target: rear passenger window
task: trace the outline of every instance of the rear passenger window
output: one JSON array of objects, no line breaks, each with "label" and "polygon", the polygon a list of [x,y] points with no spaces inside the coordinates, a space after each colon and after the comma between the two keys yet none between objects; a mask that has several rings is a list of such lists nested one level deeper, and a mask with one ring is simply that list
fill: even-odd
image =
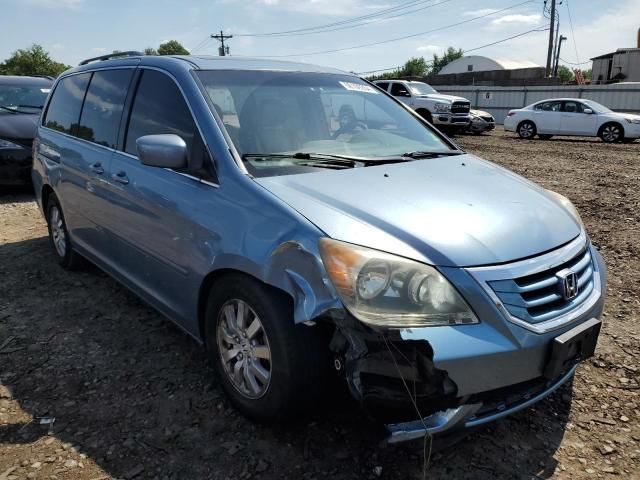
[{"label": "rear passenger window", "polygon": [[377,87],[385,91],[389,90],[388,89],[389,83],[387,82],[380,82],[375,85],[379,86]]},{"label": "rear passenger window", "polygon": [[91,79],[82,110],[81,118],[77,136],[86,140],[112,148],[116,148],[118,131],[124,103],[133,71],[132,69],[116,69],[95,72]]},{"label": "rear passenger window", "polygon": [[194,146],[194,140],[198,138],[196,125],[181,93],[173,80],[163,73],[153,70],[143,70],[130,116],[125,147],[126,152],[137,156],[136,141],[140,136],[155,134],[175,134],[183,138],[188,148],[190,159]]},{"label": "rear passenger window", "polygon": [[43,123],[44,126],[67,134],[76,135],[82,104],[91,75],[91,73],[85,73],[66,77],[59,81],[52,95]]}]

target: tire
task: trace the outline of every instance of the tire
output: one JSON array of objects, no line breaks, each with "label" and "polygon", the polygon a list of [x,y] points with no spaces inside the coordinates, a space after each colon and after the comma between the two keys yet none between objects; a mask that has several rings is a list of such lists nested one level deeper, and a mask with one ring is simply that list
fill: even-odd
[{"label": "tire", "polygon": [[542,140],[548,140],[552,138],[553,136],[554,135],[544,134],[538,134],[538,137]]},{"label": "tire", "polygon": [[433,119],[431,114],[428,110],[420,109],[416,111],[420,116],[431,124],[433,124]]},{"label": "tire", "polygon": [[532,140],[536,136],[537,130],[535,124],[528,120],[526,120],[521,122],[518,126],[516,130],[520,138],[526,140]]},{"label": "tire", "polygon": [[59,264],[66,270],[76,270],[82,267],[84,263],[84,259],[73,249],[62,208],[55,194],[52,193],[49,197],[46,207],[46,218],[50,242],[56,255]]},{"label": "tire", "polygon": [[[263,423],[274,423],[293,419],[310,410],[321,397],[328,378],[329,349],[321,328],[293,323],[292,301],[284,294],[242,274],[232,274],[221,279],[212,286],[209,296],[205,316],[205,341],[209,358],[218,380],[234,407],[248,418]],[[241,305],[244,312],[244,328],[237,325]]]},{"label": "tire", "polygon": [[621,125],[617,123],[607,123],[600,128],[598,135],[604,143],[614,143],[620,141],[624,138],[624,131]]}]

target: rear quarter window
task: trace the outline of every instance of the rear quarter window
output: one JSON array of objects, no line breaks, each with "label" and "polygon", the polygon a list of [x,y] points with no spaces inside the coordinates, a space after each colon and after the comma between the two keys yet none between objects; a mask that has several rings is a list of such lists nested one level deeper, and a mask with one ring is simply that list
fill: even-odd
[{"label": "rear quarter window", "polygon": [[43,126],[68,134],[75,135],[78,129],[79,119],[83,101],[91,75],[91,73],[84,73],[63,78],[58,83],[53,93],[43,121]]}]

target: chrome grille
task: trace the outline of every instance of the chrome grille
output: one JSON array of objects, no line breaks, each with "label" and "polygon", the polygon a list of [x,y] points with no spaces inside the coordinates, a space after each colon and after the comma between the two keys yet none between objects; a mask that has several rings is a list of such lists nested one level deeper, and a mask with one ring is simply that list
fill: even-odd
[{"label": "chrome grille", "polygon": [[[594,268],[590,251],[588,247],[569,260],[550,269],[513,279],[494,280],[487,282],[506,309],[511,315],[532,324],[543,322],[562,315],[572,310],[586,300],[595,289]],[[557,274],[566,268],[577,274],[578,294],[574,297],[567,300],[563,294],[562,283]]]},{"label": "chrome grille", "polygon": [[453,103],[451,107],[451,112],[455,114],[468,114],[470,110],[470,104],[471,103],[467,102],[458,101]]}]

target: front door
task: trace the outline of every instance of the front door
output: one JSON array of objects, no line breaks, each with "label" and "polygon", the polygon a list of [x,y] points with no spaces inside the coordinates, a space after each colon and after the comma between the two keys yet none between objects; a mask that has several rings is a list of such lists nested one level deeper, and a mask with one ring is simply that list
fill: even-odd
[{"label": "front door", "polygon": [[[117,237],[118,252],[111,267],[135,285],[162,310],[174,318],[178,318],[187,330],[197,332],[197,320],[190,308],[196,304],[199,283],[203,275],[202,268],[210,258],[211,252],[204,251],[201,246],[206,244],[210,229],[200,224],[203,219],[214,217],[218,190],[213,177],[200,181],[208,174],[199,170],[197,178],[192,170],[179,171],[147,166],[140,163],[137,155],[136,140],[143,135],[170,133],[180,135],[188,146],[190,163],[211,166],[211,161],[187,104],[173,79],[162,72],[150,69],[141,69],[136,95],[132,102],[123,150],[114,153],[110,168],[110,204],[113,231]],[[206,211],[210,213],[210,217],[202,213]]]},{"label": "front door", "polygon": [[597,117],[595,114],[584,113],[585,106],[582,102],[576,101],[565,101],[564,104],[562,113],[561,128],[562,133],[568,135],[596,135],[596,130]]}]

